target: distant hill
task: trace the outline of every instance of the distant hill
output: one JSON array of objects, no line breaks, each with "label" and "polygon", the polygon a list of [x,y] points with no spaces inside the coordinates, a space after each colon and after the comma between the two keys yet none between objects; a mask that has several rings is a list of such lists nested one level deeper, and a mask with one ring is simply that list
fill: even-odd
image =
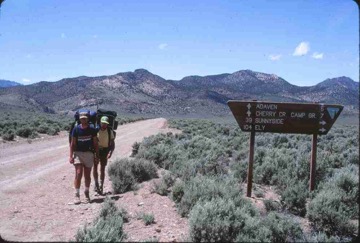
[{"label": "distant hill", "polygon": [[304,87],[293,85],[274,74],[269,74],[247,70],[242,70],[232,73],[204,76],[189,76],[179,80],[167,80],[144,69],[138,69],[133,72],[124,72],[108,76],[90,77],[83,76],[63,79],[56,82],[41,82],[25,86],[18,86],[0,89],[0,107],[13,107],[54,112],[66,113],[81,108],[87,108],[96,109],[97,105],[102,108],[114,109],[121,114],[138,114],[170,116],[193,116],[204,117],[229,115],[230,111],[226,104],[227,100],[261,100],[283,102],[315,102],[345,105],[344,113],[353,114],[359,113],[359,83],[345,77],[334,78],[325,80],[314,86]]},{"label": "distant hill", "polygon": [[9,87],[11,87],[15,86],[22,85],[22,84],[12,81],[6,80],[1,80],[0,78],[0,88]]}]

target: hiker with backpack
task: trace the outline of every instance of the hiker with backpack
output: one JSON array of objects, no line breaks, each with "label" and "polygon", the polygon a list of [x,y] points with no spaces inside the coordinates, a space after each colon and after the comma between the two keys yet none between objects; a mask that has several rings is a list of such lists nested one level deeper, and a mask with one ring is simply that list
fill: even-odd
[{"label": "hiker with backpack", "polygon": [[[75,199],[74,204],[80,204],[80,189],[82,176],[84,173],[85,183],[85,188],[84,192],[86,200],[84,201],[89,204],[91,201],[89,194],[89,190],[91,181],[91,170],[94,163],[99,157],[99,153],[97,136],[96,129],[92,126],[89,125],[89,119],[90,115],[89,111],[80,111],[79,116],[80,124],[74,126],[74,129],[72,129],[71,137],[70,150],[70,155],[69,162],[75,166],[75,178],[74,182],[75,194]],[[94,159],[94,150],[96,155]]]},{"label": "hiker with backpack", "polygon": [[[95,183],[94,189],[97,193],[101,194],[103,193],[103,189],[105,176],[105,168],[107,164],[109,158],[111,158],[114,148],[114,141],[115,137],[114,132],[109,125],[109,118],[106,116],[102,116],[100,120],[100,127],[97,134],[99,149],[99,160],[95,161],[93,171],[93,175]],[[100,160],[100,184],[99,186],[98,177],[98,172],[97,167]]]}]

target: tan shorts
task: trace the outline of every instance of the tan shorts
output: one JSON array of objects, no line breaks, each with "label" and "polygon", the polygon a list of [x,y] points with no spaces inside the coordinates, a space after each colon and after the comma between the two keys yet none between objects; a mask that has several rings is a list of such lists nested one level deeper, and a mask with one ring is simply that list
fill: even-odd
[{"label": "tan shorts", "polygon": [[94,160],[94,156],[93,152],[87,151],[88,152],[75,151],[74,154],[74,165],[77,164],[82,164],[88,168],[91,168],[93,166]]}]

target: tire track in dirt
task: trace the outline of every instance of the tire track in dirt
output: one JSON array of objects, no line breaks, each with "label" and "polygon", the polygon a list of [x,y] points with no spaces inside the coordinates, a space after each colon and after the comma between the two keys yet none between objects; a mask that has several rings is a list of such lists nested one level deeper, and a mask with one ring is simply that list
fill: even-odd
[{"label": "tire track in dirt", "polygon": [[[73,238],[79,228],[91,222],[98,214],[104,199],[103,195],[96,197],[91,187],[90,195],[93,201],[91,204],[67,205],[73,201],[74,191],[73,187],[74,167],[68,163],[69,150],[67,133],[63,135],[43,141],[37,141],[30,144],[26,143],[1,146],[0,159],[0,213],[1,217],[0,234],[3,239],[14,241],[67,241]],[[167,120],[159,118],[122,125],[117,128],[116,149],[110,162],[116,158],[130,156],[132,149],[132,145],[136,142],[141,142],[143,138],[154,134],[175,131],[167,128]],[[111,191],[111,185],[106,175],[104,191]],[[113,199],[119,200],[124,195],[112,195]],[[81,192],[82,199],[84,186],[82,179]]]}]

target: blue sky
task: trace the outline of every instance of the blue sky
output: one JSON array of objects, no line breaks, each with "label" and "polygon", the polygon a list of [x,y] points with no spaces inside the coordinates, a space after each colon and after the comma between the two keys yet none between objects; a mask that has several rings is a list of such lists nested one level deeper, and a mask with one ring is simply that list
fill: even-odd
[{"label": "blue sky", "polygon": [[166,79],[178,80],[189,75],[209,75],[234,72],[245,69],[278,75],[292,84],[303,86],[314,85],[328,78],[347,76],[359,82],[359,15],[356,3],[351,0],[233,0],[175,0],[171,1],[135,0],[100,1],[82,0],[5,0],[0,11],[0,78],[27,84],[43,81],[57,81],[66,77],[111,75],[143,68]]}]

